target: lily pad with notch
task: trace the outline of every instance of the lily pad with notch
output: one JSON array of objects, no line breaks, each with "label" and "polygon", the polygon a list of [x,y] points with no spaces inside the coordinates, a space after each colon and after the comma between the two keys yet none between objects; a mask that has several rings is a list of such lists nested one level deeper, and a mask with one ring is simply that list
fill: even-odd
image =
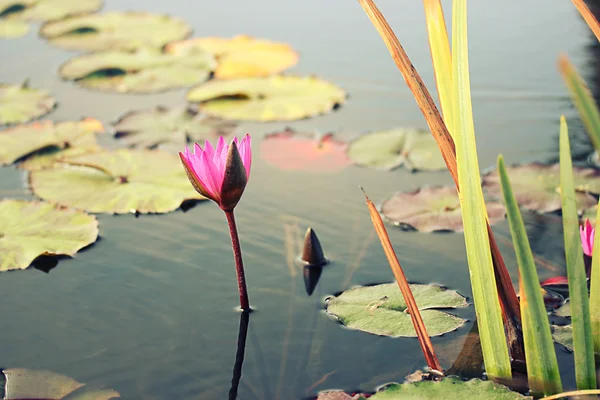
[{"label": "lily pad with notch", "polygon": [[169,54],[153,48],[140,48],[133,51],[112,51],[92,53],[78,56],[69,60],[60,67],[59,74],[63,79],[72,80],[76,83],[87,88],[107,91],[141,93],[155,92],[189,86],[207,80],[210,76],[211,72],[216,66],[216,62],[212,54],[199,50],[183,54]]},{"label": "lily pad with notch", "polygon": [[[396,282],[371,286],[364,286],[351,289],[328,299],[326,309],[327,313],[334,316],[346,327],[378,335],[394,337],[416,337],[410,314],[407,311],[407,307]],[[468,306],[466,299],[455,291],[447,289],[437,285],[409,284],[411,288],[429,335],[438,336],[456,330],[464,324],[466,320],[439,310]]]},{"label": "lily pad with notch", "polygon": [[191,88],[186,97],[189,102],[200,103],[201,111],[226,119],[236,120],[265,122],[272,121],[289,121],[302,119],[326,113],[343,104],[346,98],[346,92],[333,84],[313,76],[307,77],[280,75],[275,76],[218,80],[213,80],[201,85]]},{"label": "lily pad with notch", "polygon": [[267,76],[282,72],[298,62],[298,54],[287,44],[262,39],[258,39],[245,35],[241,35],[231,38],[210,37],[202,38],[194,38],[168,44],[164,51],[174,53],[184,52],[192,48],[201,49],[215,54],[218,60],[218,66],[215,72],[215,77],[222,79]]},{"label": "lily pad with notch", "polygon": [[23,84],[6,84],[0,83],[0,125],[8,125],[28,122],[49,113],[56,105],[56,100],[46,91],[30,88],[26,80]]},{"label": "lily pad with notch", "polygon": [[112,213],[116,214],[133,213],[164,213],[176,210],[187,200],[205,200],[191,186],[178,156],[157,150],[138,150],[118,149],[107,150],[67,159],[54,167],[31,172],[29,181],[35,195],[45,200],[95,213]]},{"label": "lily pad with notch", "polygon": [[72,256],[81,249],[95,242],[98,236],[98,223],[95,217],[80,211],[60,207],[46,202],[18,200],[1,200],[0,205],[0,271],[28,268],[36,258],[43,255],[61,255]]},{"label": "lily pad with notch", "polygon": [[[555,212],[562,208],[560,193],[560,176],[559,164],[548,165],[540,163],[533,163],[507,167],[508,173],[516,200],[521,207],[543,213]],[[590,168],[573,167],[573,175],[576,192],[577,207],[580,212],[597,204],[597,199],[593,196],[600,194],[600,171]],[[482,185],[486,194],[499,198],[503,197],[497,169],[483,176]]]},{"label": "lily pad with notch", "polygon": [[103,0],[0,0],[0,19],[8,20],[31,21],[48,21],[61,19],[70,16],[91,13],[99,10],[103,4]]},{"label": "lily pad with notch", "polygon": [[411,170],[425,170],[432,171],[445,169],[446,165],[435,140],[429,131],[407,128],[394,129],[372,132],[366,134],[351,142],[348,148],[348,155],[356,164],[382,170],[390,170],[402,165]]},{"label": "lily pad with notch", "polygon": [[311,133],[298,132],[290,128],[281,132],[272,133],[265,136],[260,144],[260,156],[266,162],[282,170],[292,170],[308,172],[327,173],[337,172],[353,163],[346,155],[346,143],[338,140],[330,133],[323,135]]},{"label": "lily pad with notch", "polygon": [[152,109],[135,111],[130,112],[121,117],[114,125],[115,137],[125,142],[129,147],[144,148],[153,148],[163,145],[172,145],[180,150],[189,142],[200,142],[204,140],[214,141],[221,136],[228,138],[236,132],[238,125],[234,122],[220,119],[202,114],[198,111],[197,107],[189,106],[169,108],[159,106]]},{"label": "lily pad with notch", "polygon": [[67,156],[95,150],[99,148],[94,134],[105,130],[98,120],[86,118],[80,121],[54,123],[50,121],[42,121],[16,126],[0,131],[0,165],[10,164],[22,158],[27,157],[20,166],[26,169],[35,169],[44,167]]},{"label": "lily pad with notch", "polygon": [[[454,186],[426,186],[411,192],[397,192],[382,203],[381,210],[382,214],[392,223],[406,230],[417,230],[423,232],[448,231],[463,232],[463,227],[461,209],[458,195]],[[490,225],[503,220],[505,216],[505,208],[502,203],[489,200],[486,204]]]},{"label": "lily pad with notch", "polygon": [[120,12],[115,11],[99,14],[93,14],[76,16],[44,24],[40,31],[40,35],[54,45],[68,50],[89,51],[100,51],[133,50],[144,47],[159,49],[171,41],[184,39],[191,34],[191,27],[181,19],[166,15],[129,11],[131,12]]}]

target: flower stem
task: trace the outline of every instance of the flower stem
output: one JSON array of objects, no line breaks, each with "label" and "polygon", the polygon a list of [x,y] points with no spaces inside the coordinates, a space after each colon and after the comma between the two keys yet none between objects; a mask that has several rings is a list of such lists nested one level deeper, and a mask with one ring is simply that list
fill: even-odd
[{"label": "flower stem", "polygon": [[229,211],[224,211],[226,215],[229,227],[236,268],[239,295],[240,299],[240,308],[244,311],[250,311],[249,303],[246,285],[244,269],[240,244],[233,210],[227,210]]}]

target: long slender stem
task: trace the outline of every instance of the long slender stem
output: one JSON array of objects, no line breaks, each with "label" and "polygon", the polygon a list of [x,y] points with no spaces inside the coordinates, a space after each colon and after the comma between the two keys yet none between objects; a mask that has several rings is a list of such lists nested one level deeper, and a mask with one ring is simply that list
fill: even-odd
[{"label": "long slender stem", "polygon": [[240,244],[233,210],[225,211],[229,227],[236,268],[239,295],[240,299],[240,308],[244,311],[250,311],[249,301],[247,291],[244,269]]}]

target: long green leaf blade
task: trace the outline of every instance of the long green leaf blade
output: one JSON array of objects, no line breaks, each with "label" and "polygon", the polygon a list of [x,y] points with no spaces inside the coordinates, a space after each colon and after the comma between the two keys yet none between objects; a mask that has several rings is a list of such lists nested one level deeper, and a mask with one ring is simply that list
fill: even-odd
[{"label": "long green leaf blade", "polygon": [[579,222],[576,205],[571,154],[567,124],[564,116],[560,117],[560,186],[562,205],[562,213],[565,250],[570,301],[572,311],[572,326],[576,381],[578,390],[596,389],[596,379],[594,359],[592,332],[590,320],[590,306],[588,298],[588,292],[579,229]]},{"label": "long green leaf blade", "polygon": [[[600,354],[600,234],[595,234],[594,240],[590,281],[590,312],[591,326],[594,344],[594,350],[596,354]],[[595,232],[598,232],[598,228],[600,228],[600,205],[599,203],[595,224]]]},{"label": "long green leaf blade", "polygon": [[539,282],[539,278],[527,234],[519,208],[510,184],[503,157],[498,156],[498,169],[510,230],[518,264],[521,280],[521,297],[520,301],[529,387],[532,393],[537,396],[557,394],[563,390],[550,326]]},{"label": "long green leaf blade", "polygon": [[453,55],[452,59],[454,94],[453,106],[455,111],[453,116],[460,191],[459,196],[461,206],[466,248],[474,301],[481,339],[482,350],[487,373],[492,378],[511,379],[511,369],[495,279],[486,222],[486,210],[481,185],[473,121],[471,101],[468,57],[466,0],[454,0],[453,5]]}]

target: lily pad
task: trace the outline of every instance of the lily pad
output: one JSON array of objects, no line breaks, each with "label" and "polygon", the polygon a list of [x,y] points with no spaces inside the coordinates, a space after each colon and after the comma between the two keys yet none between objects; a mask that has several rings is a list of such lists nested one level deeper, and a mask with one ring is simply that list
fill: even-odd
[{"label": "lily pad", "polygon": [[29,88],[27,82],[15,85],[0,83],[0,125],[16,124],[26,122],[40,117],[50,112],[56,105],[56,101],[45,91]]},{"label": "lily pad", "polygon": [[[13,127],[0,131],[0,165],[11,164],[19,159],[29,155],[22,166],[27,169],[34,169],[46,166],[63,157],[76,154],[82,150],[88,151],[98,148],[94,133],[103,131],[104,129],[101,123],[95,119],[87,118],[80,121],[54,123],[50,121],[42,121]],[[44,151],[38,155],[33,152]]]},{"label": "lily pad", "polygon": [[573,343],[572,326],[570,325],[560,326],[552,325],[552,332],[553,340],[563,346],[568,350],[572,352],[574,348]]},{"label": "lily pad", "polygon": [[571,317],[571,310],[570,301],[567,300],[563,305],[556,310],[554,312],[555,315],[562,317]]},{"label": "lily pad", "polygon": [[114,125],[115,137],[122,139],[129,147],[152,148],[165,144],[172,144],[180,150],[189,142],[200,142],[204,140],[214,141],[220,136],[227,138],[235,133],[238,125],[234,122],[220,119],[202,114],[193,106],[169,108],[159,106],[153,109],[136,111],[131,112],[121,117]]},{"label": "lily pad", "polygon": [[187,94],[187,101],[201,103],[201,111],[226,119],[264,122],[271,121],[288,121],[306,118],[326,113],[343,103],[346,98],[346,92],[333,84],[315,77],[305,77],[277,75],[269,77],[261,77],[211,81],[193,88]]},{"label": "lily pad", "polygon": [[[460,203],[455,186],[426,186],[411,192],[398,192],[383,202],[381,209],[382,213],[388,220],[404,229],[412,229],[424,232],[445,231],[454,231],[459,232],[463,231],[462,218]],[[503,204],[496,202],[486,202],[490,225],[504,219],[505,211]]]},{"label": "lily pad", "polygon": [[114,11],[100,14],[93,14],[76,16],[43,24],[39,34],[54,45],[65,49],[83,51],[97,51],[132,50],[143,47],[151,47],[159,49],[171,41],[183,39],[191,34],[191,27],[183,20],[171,16],[141,12],[119,12]]},{"label": "lily pad", "polygon": [[76,83],[87,88],[107,91],[143,93],[147,93],[188,86],[207,80],[210,76],[211,71],[217,66],[213,54],[198,50],[184,54],[168,54],[154,48],[139,48],[134,51],[110,51],[87,54],[70,59],[60,68],[59,73],[63,79],[72,80]]},{"label": "lily pad", "polygon": [[77,400],[107,400],[120,398],[119,393],[111,389],[97,388],[79,382],[69,377],[44,370],[38,370],[15,368],[2,370],[6,378],[6,391],[4,399],[8,400],[27,399]]},{"label": "lily pad", "polygon": [[95,217],[79,211],[61,208],[46,202],[17,200],[1,200],[0,205],[0,271],[20,269],[26,269],[39,255],[63,255],[72,256],[82,248],[95,242],[98,235],[98,223]]},{"label": "lily pad", "polygon": [[103,4],[103,0],[0,0],[0,14],[2,18],[9,20],[32,21],[47,21],[60,19],[69,16],[94,12],[99,10]]},{"label": "lily pad", "polygon": [[[546,165],[539,163],[533,163],[516,166],[509,166],[507,170],[516,199],[519,205],[527,209],[544,213],[557,211],[561,209],[559,164]],[[574,167],[573,172],[576,189],[576,198],[578,210],[582,211],[597,204],[597,200],[592,194],[600,194],[600,171],[590,168],[582,168]],[[502,194],[497,169],[483,176],[482,186],[488,194],[500,198]]]},{"label": "lily pad", "polygon": [[200,200],[205,199],[192,188],[178,156],[161,151],[120,149],[112,151],[102,151],[68,159],[54,167],[30,172],[30,185],[35,195],[46,200],[96,213],[112,213],[116,214],[133,213],[165,213],[175,210],[186,200]]},{"label": "lily pad", "polygon": [[314,134],[296,132],[290,128],[282,132],[266,135],[260,144],[260,156],[266,162],[283,170],[295,170],[321,173],[326,172],[330,173],[337,172],[352,164],[351,160],[346,156],[346,143],[335,139],[331,133],[321,136]]},{"label": "lily pad", "polygon": [[[416,337],[410,314],[408,313],[406,304],[396,282],[371,286],[357,287],[344,292],[338,296],[330,298],[327,303],[327,312],[335,317],[347,327],[378,335],[396,337]],[[436,285],[411,284],[410,286],[428,332],[429,336],[438,336],[455,330],[462,326],[466,321],[463,319],[435,309],[442,309],[464,307],[468,305],[465,298],[456,292]]]},{"label": "lily pad", "polygon": [[348,155],[356,164],[383,170],[389,170],[403,165],[407,168],[413,170],[442,170],[447,168],[435,140],[429,131],[406,128],[395,129],[373,132],[364,135],[352,142],[348,148]]},{"label": "lily pad", "polygon": [[6,19],[0,18],[0,39],[18,38],[23,36],[28,33],[30,28],[28,23],[23,21],[12,19]]},{"label": "lily pad", "polygon": [[230,39],[217,37],[197,38],[167,44],[166,51],[175,53],[184,52],[191,48],[198,48],[216,54],[219,64],[215,72],[215,77],[225,79],[248,77],[258,77],[267,76],[284,71],[298,62],[298,55],[288,44],[259,39],[244,35],[240,35]]}]

